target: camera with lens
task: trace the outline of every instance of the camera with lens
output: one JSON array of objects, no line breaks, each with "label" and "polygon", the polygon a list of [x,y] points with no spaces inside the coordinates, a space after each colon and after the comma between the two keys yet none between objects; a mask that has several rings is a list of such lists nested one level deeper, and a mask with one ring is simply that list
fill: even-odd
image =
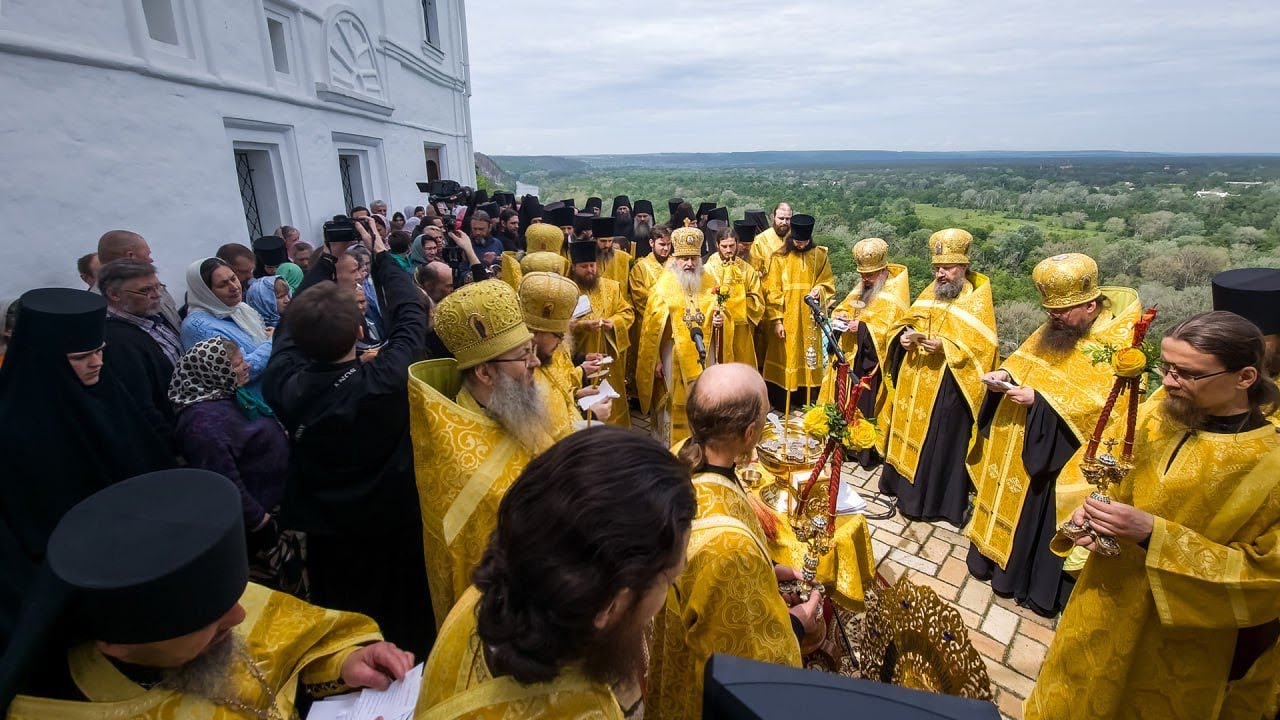
[{"label": "camera with lens", "polygon": [[444,238],[441,255],[443,261],[451,266],[456,268],[464,266],[465,262],[465,253],[456,243],[452,238],[447,235]]},{"label": "camera with lens", "polygon": [[335,215],[332,220],[324,223],[323,228],[323,241],[325,245],[332,243],[350,243],[358,240],[357,234],[353,220],[345,215]]}]

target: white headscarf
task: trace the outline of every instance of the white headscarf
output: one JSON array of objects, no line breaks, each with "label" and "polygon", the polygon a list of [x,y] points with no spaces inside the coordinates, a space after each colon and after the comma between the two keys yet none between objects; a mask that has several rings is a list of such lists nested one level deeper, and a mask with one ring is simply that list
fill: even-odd
[{"label": "white headscarf", "polygon": [[263,320],[257,311],[243,301],[243,290],[242,301],[233,307],[229,307],[219,298],[214,293],[201,277],[200,266],[210,258],[195,261],[189,266],[186,275],[188,290],[187,302],[189,309],[202,311],[221,319],[230,318],[257,343],[265,342],[268,338]]}]

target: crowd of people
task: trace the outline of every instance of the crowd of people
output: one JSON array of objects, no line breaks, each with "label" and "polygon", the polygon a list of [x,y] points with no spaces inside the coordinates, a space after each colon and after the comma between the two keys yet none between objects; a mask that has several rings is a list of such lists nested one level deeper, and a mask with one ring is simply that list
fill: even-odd
[{"label": "crowd of people", "polygon": [[[969,537],[968,572],[1031,611],[1062,620],[1025,710],[1027,718],[1272,718],[1280,685],[1280,389],[1280,270],[1236,269],[1214,278],[1214,311],[1183,319],[1136,362],[1133,330],[1148,320],[1135,289],[1105,285],[1094,260],[1076,252],[1045,258],[1032,273],[1047,319],[1011,356],[999,358],[991,281],[970,263],[971,234],[949,227],[928,239],[934,279],[916,298],[887,241],[866,237],[851,248],[859,277],[841,300],[814,219],[784,203],[731,220],[728,208],[671,198],[661,224],[650,200],[558,200],[460,191],[391,214],[382,200],[334,217],[314,239],[291,227],[190,261],[181,289],[160,283],[148,240],[130,230],[107,231],[76,268],[89,289],[39,288],[0,303],[0,452],[6,461],[0,534],[0,701],[12,717],[164,717],[180,706],[237,717],[288,717],[319,696],[388,684],[425,660],[419,716],[700,717],[704,665],[717,652],[797,667],[828,638],[824,595],[779,592],[802,574],[770,558],[767,512],[741,480],[775,413],[788,423],[846,397],[842,379],[864,385],[855,410],[876,432],[849,457],[880,472],[880,489],[909,521],[949,522]],[[1100,434],[1125,435],[1124,478],[1102,498],[1088,482]],[[1116,378],[1141,375],[1154,363],[1160,381],[1132,411],[1109,395]]]}]

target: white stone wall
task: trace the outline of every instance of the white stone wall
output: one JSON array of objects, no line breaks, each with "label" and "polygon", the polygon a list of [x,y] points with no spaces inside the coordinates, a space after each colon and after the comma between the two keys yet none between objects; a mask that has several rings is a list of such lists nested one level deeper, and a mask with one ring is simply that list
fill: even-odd
[{"label": "white stone wall", "polygon": [[[441,177],[475,185],[469,107],[469,77],[463,0],[436,0],[437,37],[428,44],[419,0],[355,0],[342,4],[307,0],[0,0],[0,181],[0,207],[8,221],[0,242],[0,297],[42,286],[79,286],[74,259],[95,249],[98,236],[108,229],[131,229],[147,237],[162,279],[180,299],[187,263],[213,254],[220,243],[249,241],[233,155],[238,147],[269,167],[254,174],[268,235],[275,219],[300,228],[304,239],[316,243],[323,220],[346,209],[338,165],[339,152],[357,157],[363,200],[386,199],[394,210],[425,201],[414,182],[426,180],[426,146],[439,147]],[[267,19],[279,23],[273,49]],[[263,189],[263,171],[272,176]]]}]

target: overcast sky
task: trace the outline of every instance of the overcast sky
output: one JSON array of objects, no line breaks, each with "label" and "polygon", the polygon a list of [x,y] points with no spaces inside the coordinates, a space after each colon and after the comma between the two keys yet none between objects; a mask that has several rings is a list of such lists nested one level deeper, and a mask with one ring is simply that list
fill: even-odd
[{"label": "overcast sky", "polygon": [[622,2],[466,0],[472,83],[471,110],[476,151],[492,154],[574,154],[839,149],[924,150],[1059,150],[1104,149],[1191,152],[1280,152],[1280,2],[1199,0],[1042,2],[959,2],[952,0],[747,0]]}]

